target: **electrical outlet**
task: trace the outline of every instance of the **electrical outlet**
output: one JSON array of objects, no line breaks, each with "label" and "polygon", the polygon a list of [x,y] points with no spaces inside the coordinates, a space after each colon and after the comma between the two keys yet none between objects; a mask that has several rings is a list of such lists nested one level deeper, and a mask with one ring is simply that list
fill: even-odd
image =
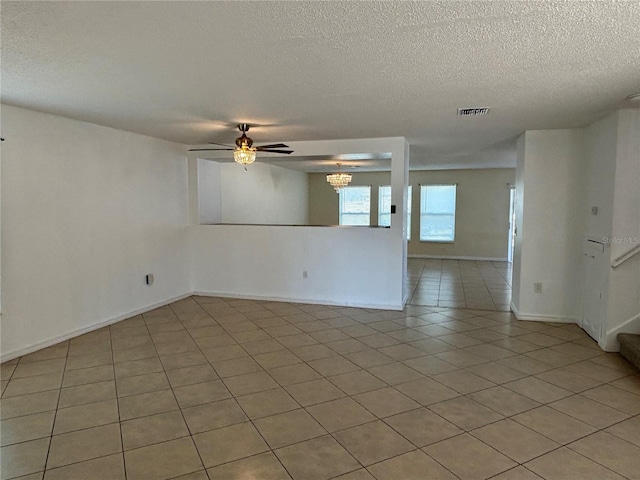
[{"label": "electrical outlet", "polygon": [[534,293],[542,293],[542,284],[541,282],[538,282],[534,283]]},{"label": "electrical outlet", "polygon": [[302,278],[304,279],[308,278],[308,272],[305,270],[303,270],[302,273]]}]

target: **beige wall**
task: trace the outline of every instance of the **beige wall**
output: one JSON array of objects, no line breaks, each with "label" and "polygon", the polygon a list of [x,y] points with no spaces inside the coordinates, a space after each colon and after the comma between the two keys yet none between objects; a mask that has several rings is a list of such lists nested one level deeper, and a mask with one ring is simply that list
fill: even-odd
[{"label": "beige wall", "polygon": [[[477,169],[473,170],[410,171],[409,182],[413,187],[412,204],[411,239],[409,243],[409,255],[425,255],[463,257],[507,258],[508,236],[509,190],[507,184],[513,184],[515,180],[515,169]],[[419,227],[420,185],[457,183],[456,233],[454,243],[445,243],[419,242]],[[338,225],[338,196],[327,182],[324,174],[309,174],[309,224],[314,225]],[[389,173],[383,172],[354,173],[351,185],[372,185],[371,225],[377,224],[378,186],[389,184]]]},{"label": "beige wall", "polygon": [[[326,180],[326,174],[309,174],[309,225],[339,225],[339,196]],[[377,225],[378,205],[378,187],[382,185],[390,185],[390,172],[371,172],[367,173],[354,173],[350,186],[358,186],[371,185],[371,225]]]}]

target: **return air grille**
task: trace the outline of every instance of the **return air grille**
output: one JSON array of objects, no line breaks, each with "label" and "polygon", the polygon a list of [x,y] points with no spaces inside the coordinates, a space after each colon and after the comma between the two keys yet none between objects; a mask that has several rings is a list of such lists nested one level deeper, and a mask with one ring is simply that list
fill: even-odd
[{"label": "return air grille", "polygon": [[470,116],[487,115],[489,111],[489,108],[483,107],[481,108],[458,108],[457,113],[460,116]]}]

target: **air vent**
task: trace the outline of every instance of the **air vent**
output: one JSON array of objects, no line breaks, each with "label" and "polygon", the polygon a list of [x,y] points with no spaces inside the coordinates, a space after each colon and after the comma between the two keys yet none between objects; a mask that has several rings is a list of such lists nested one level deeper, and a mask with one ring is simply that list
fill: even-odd
[{"label": "air vent", "polygon": [[487,115],[489,111],[489,108],[483,107],[481,108],[458,108],[457,113],[460,116],[472,116]]}]

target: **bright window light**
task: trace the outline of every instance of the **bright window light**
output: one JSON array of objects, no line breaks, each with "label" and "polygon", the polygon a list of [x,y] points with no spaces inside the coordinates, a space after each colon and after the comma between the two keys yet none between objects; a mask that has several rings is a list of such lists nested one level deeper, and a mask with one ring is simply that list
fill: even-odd
[{"label": "bright window light", "polygon": [[[378,226],[391,226],[391,185],[379,186],[378,218]],[[412,187],[408,186],[407,207],[407,240],[410,240],[411,230],[411,219]]]},{"label": "bright window light", "polygon": [[420,211],[420,240],[431,242],[453,242],[455,237],[456,186],[457,185],[428,185],[426,186],[421,186]]},{"label": "bright window light", "polygon": [[339,189],[339,225],[353,225],[358,226],[363,225],[370,226],[370,208],[371,186],[350,186]]}]

